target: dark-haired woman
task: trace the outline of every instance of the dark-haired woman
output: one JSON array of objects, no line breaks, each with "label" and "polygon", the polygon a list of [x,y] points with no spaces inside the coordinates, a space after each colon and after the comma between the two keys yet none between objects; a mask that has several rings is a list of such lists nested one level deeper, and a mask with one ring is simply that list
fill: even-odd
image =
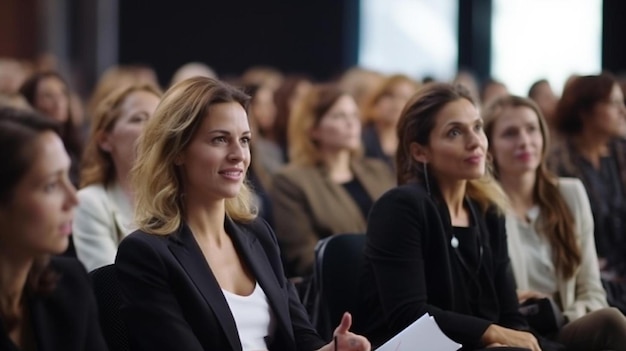
[{"label": "dark-haired woman", "polygon": [[359,290],[361,294],[360,309],[355,315],[355,329],[369,338],[374,345],[380,345],[428,312],[446,335],[463,346],[463,350],[473,350],[490,347],[501,346],[540,350],[537,340],[527,329],[526,321],[519,312],[514,280],[510,268],[503,214],[505,194],[486,171],[487,139],[483,130],[483,121],[468,91],[448,84],[434,84],[423,87],[408,103],[403,111],[398,125],[399,147],[396,161],[399,186],[386,193],[373,206],[368,221],[364,263]]},{"label": "dark-haired woman", "polygon": [[68,258],[50,258],[65,251],[68,245],[74,209],[77,203],[76,192],[69,179],[70,160],[54,122],[32,114],[3,108],[0,112],[0,157],[4,165],[0,168],[0,283],[0,350],[21,351],[40,350],[79,351],[106,350],[99,326],[95,301],[85,269],[78,261]]}]

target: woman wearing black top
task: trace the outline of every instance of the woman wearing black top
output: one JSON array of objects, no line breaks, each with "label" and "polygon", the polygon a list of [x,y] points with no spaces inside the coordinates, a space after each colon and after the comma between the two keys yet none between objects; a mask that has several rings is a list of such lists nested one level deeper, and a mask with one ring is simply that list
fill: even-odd
[{"label": "woman wearing black top", "polygon": [[505,195],[486,172],[487,140],[482,128],[483,122],[471,97],[465,89],[445,84],[434,84],[423,88],[405,107],[398,126],[399,147],[397,153],[398,187],[388,192],[374,204],[368,223],[364,265],[360,280],[361,304],[355,320],[361,323],[355,327],[376,345],[380,345],[426,313],[432,315],[444,333],[468,350],[499,346],[520,347],[533,350],[541,350],[533,334],[519,330],[527,328],[518,310],[514,279],[510,270],[504,222],[501,212]]}]

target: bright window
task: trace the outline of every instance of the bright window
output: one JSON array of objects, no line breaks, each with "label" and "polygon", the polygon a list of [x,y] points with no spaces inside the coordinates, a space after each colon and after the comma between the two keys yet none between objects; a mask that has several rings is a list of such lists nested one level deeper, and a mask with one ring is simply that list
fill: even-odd
[{"label": "bright window", "polygon": [[427,75],[442,80],[449,80],[455,75],[457,67],[457,44],[458,0],[361,0],[359,65],[385,73],[403,73],[418,79],[422,78]]},{"label": "bright window", "polygon": [[548,80],[556,92],[560,93],[565,82],[572,74],[598,74],[601,68],[602,0],[493,0],[492,32],[492,76],[504,82],[513,94],[526,96],[531,84],[537,80],[544,78]]}]

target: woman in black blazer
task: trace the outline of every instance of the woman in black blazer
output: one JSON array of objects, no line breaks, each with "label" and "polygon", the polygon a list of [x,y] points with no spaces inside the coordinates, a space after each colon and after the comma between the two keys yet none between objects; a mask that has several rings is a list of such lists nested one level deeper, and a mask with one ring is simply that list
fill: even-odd
[{"label": "woman in black blazer", "polygon": [[265,221],[258,219],[251,203],[251,193],[244,180],[250,161],[249,145],[251,137],[245,108],[249,97],[236,89],[211,78],[193,78],[177,84],[166,93],[140,139],[133,179],[136,198],[136,219],[139,229],[123,240],[118,250],[116,265],[124,301],[122,314],[128,327],[131,349],[136,350],[354,350],[369,350],[369,343],[365,338],[348,332],[352,318],[347,313],[335,333],[335,340],[327,344],[311,326],[293,287],[285,277],[275,236]]},{"label": "woman in black blazer", "polygon": [[500,212],[505,196],[486,172],[487,139],[482,129],[482,120],[472,98],[465,89],[445,84],[434,84],[423,87],[405,106],[398,127],[399,145],[397,155],[398,187],[388,192],[375,203],[369,216],[364,264],[359,288],[362,298],[359,311],[355,313],[357,323],[355,329],[367,336],[374,345],[382,344],[426,313],[432,315],[444,333],[464,346],[463,351],[496,346],[522,347],[533,350],[541,350],[533,334],[518,330],[526,328],[526,323],[519,313],[514,280],[510,270],[503,216]]},{"label": "woman in black blazer", "polygon": [[77,203],[76,191],[69,178],[70,160],[58,133],[59,127],[56,123],[27,111],[0,108],[0,158],[3,164],[0,168],[0,280],[0,350],[78,351],[107,350],[99,328],[95,299],[85,270],[77,260],[68,258],[51,258],[51,255],[64,253],[68,246],[74,209]]}]

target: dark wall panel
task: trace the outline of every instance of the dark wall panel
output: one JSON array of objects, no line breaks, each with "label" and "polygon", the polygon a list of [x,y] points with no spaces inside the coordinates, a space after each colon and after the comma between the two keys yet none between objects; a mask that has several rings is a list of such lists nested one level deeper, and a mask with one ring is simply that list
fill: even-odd
[{"label": "dark wall panel", "polygon": [[[120,2],[120,63],[147,63],[156,68],[162,82],[167,83],[176,68],[189,61],[202,61],[215,68],[220,75],[236,75],[253,65],[272,65],[286,72],[305,72],[319,79],[326,79],[335,75],[356,61],[356,43],[358,31],[352,29],[358,25],[353,13],[358,7],[358,0],[339,1],[333,0],[301,1],[193,1],[187,0],[169,1],[161,0],[151,1],[125,0]],[[353,45],[351,50],[346,50],[346,42]]]},{"label": "dark wall panel", "polygon": [[626,47],[625,43],[626,25],[626,1],[620,0],[604,0],[603,5],[602,48],[602,68],[618,74],[626,74]]}]

